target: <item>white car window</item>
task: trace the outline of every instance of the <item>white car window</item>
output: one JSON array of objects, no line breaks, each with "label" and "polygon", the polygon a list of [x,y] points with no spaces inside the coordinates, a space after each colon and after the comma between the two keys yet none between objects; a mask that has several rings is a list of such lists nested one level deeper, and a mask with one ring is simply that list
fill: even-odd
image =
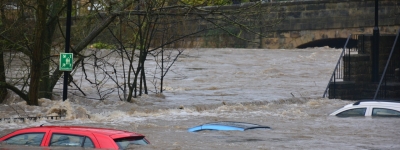
[{"label": "white car window", "polygon": [[342,112],[336,115],[336,116],[340,117],[344,117],[359,116],[365,116],[366,108],[353,108],[355,109],[350,109]]},{"label": "white car window", "polygon": [[77,147],[85,147],[94,148],[94,146],[92,141],[90,138],[83,136],[76,135],[58,134],[53,134],[51,138],[51,140],[49,146],[60,146]]},{"label": "white car window", "polygon": [[41,143],[44,135],[44,133],[28,133],[26,134],[22,134],[14,136],[4,141],[8,144],[17,145],[27,145],[36,146],[40,146]]},{"label": "white car window", "polygon": [[382,108],[374,108],[372,112],[372,116],[379,116],[394,117],[400,117],[400,112],[395,110]]},{"label": "white car window", "polygon": [[144,137],[124,137],[126,138],[114,139],[114,140],[118,146],[120,150],[121,149],[137,149],[135,145],[147,145],[148,143],[145,139]]}]

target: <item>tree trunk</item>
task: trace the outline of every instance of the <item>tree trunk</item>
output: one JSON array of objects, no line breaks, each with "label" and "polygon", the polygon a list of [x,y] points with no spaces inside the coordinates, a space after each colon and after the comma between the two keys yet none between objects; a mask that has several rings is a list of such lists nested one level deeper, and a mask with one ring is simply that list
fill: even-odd
[{"label": "tree trunk", "polygon": [[[0,82],[6,82],[5,70],[3,56],[4,48],[4,44],[3,46],[1,42],[0,44],[0,75]],[[5,98],[7,95],[7,89],[4,87],[0,87],[0,104],[4,102]],[[2,8],[0,8],[1,18],[2,21],[0,22],[4,22],[1,24],[0,25],[0,30],[3,31],[3,25],[5,21],[6,19],[6,17],[4,13],[4,9]]]},{"label": "tree trunk", "polygon": [[45,44],[43,45],[42,52],[42,58],[45,58],[42,60],[41,77],[41,81],[39,85],[39,97],[42,98],[46,98],[51,99],[52,95],[52,91],[53,87],[50,81],[51,81],[50,67],[51,57],[50,58],[51,52],[51,45],[53,40],[53,36],[58,22],[58,13],[62,7],[62,1],[56,1],[52,3],[52,8],[50,14],[50,18],[49,18],[47,23],[46,24],[46,31],[44,37]]},{"label": "tree trunk", "polygon": [[[39,98],[46,98],[51,99],[52,95],[50,84],[50,58],[50,53],[51,49],[50,45],[46,42],[42,50],[42,58],[44,58],[41,63],[41,69],[40,74],[41,72],[40,78],[39,89],[38,94]],[[46,37],[51,35],[49,35],[47,33]],[[48,40],[44,40],[46,41]]]},{"label": "tree trunk", "polygon": [[[3,56],[3,50],[0,50],[0,82],[4,82],[5,83],[6,81],[5,70]],[[4,102],[5,98],[7,95],[7,89],[3,87],[1,87],[0,90],[0,104]]]},{"label": "tree trunk", "polygon": [[46,15],[47,0],[37,0],[37,5],[36,14],[37,18],[36,22],[35,33],[34,46],[32,52],[30,76],[29,98],[28,105],[38,105],[38,96],[39,87],[41,76],[41,63],[43,58],[42,57],[42,50],[45,46],[46,24]]}]

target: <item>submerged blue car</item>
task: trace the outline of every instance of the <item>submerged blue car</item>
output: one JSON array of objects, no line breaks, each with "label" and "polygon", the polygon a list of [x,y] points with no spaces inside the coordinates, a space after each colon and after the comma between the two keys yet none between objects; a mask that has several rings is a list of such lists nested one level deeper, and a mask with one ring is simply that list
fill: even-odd
[{"label": "submerged blue car", "polygon": [[208,123],[193,127],[188,129],[189,132],[196,132],[204,130],[210,130],[225,131],[229,131],[234,130],[239,131],[243,131],[251,129],[272,129],[268,126],[264,126],[256,124],[243,122],[226,121],[222,121],[220,122],[214,122]]}]

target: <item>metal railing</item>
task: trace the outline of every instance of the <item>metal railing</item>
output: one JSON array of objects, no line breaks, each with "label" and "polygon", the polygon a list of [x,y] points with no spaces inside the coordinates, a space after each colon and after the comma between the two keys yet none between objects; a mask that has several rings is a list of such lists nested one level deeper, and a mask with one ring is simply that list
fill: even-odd
[{"label": "metal railing", "polygon": [[8,118],[0,118],[0,122],[10,123],[15,122],[25,122],[30,121],[37,122],[35,121],[43,119],[48,120],[60,120],[65,119],[65,116],[43,116],[39,117],[24,117]]},{"label": "metal railing", "polygon": [[[384,79],[385,79],[385,84],[384,86],[385,88],[382,93],[381,91],[382,98],[386,98],[386,77],[387,79],[386,75],[388,74],[386,74],[388,67],[391,64],[396,64],[393,62],[391,63],[391,58],[395,49],[398,39],[400,33],[400,29],[399,29],[396,35],[396,37],[391,50],[388,58],[383,72],[378,86],[375,92],[375,94],[373,100],[377,99],[378,93],[380,90],[381,85]],[[391,67],[391,70],[394,71],[394,67]],[[394,77],[394,73],[392,73],[393,75]]]},{"label": "metal railing", "polygon": [[[330,84],[333,82],[334,86],[333,90],[334,96],[335,99],[336,93],[335,95],[336,89],[336,80],[339,79],[345,80],[350,80],[351,75],[350,73],[351,69],[350,62],[350,53],[353,52],[357,52],[358,50],[358,48],[357,47],[353,48],[349,48],[348,45],[350,40],[353,39],[357,39],[358,37],[359,36],[355,35],[350,34],[347,39],[342,51],[336,64],[336,66],[333,72],[326,88],[324,92],[323,97],[324,98],[330,94],[328,93]],[[348,55],[349,56],[345,59],[343,59],[345,55]]]}]

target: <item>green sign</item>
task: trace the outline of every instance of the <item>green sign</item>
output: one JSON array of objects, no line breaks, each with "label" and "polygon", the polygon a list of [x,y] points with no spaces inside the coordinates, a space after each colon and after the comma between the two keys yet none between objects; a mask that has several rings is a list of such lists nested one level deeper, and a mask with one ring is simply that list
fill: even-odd
[{"label": "green sign", "polygon": [[59,69],[61,71],[72,71],[73,65],[73,53],[60,53]]}]

